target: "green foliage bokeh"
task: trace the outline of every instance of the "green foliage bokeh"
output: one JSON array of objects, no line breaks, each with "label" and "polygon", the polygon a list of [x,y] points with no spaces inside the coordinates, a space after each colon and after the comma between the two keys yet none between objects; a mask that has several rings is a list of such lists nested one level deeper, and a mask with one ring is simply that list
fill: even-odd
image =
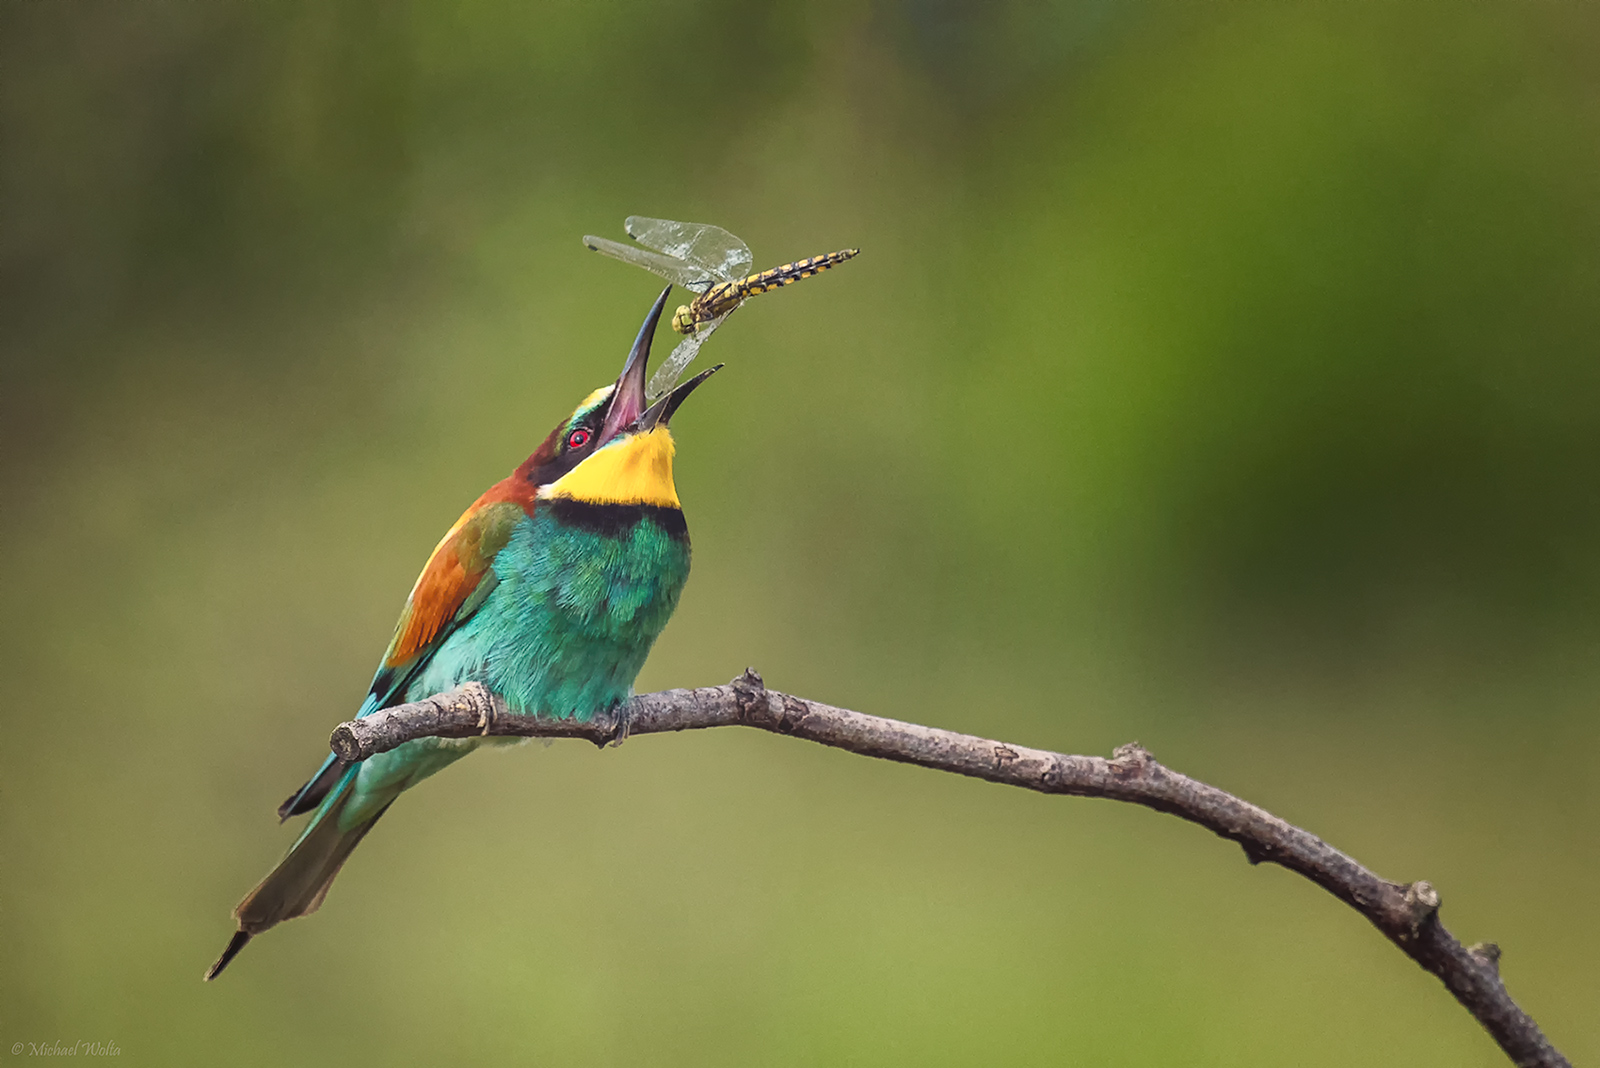
[{"label": "green foliage bokeh", "polygon": [[745,237],[761,266],[855,244],[859,260],[745,307],[709,345],[729,366],[678,417],[678,480],[695,540],[695,575],[639,686],[720,683],[752,663],[776,686],[860,709],[1067,751],[1097,753],[1136,738],[1167,762],[1300,822],[1391,878],[1434,880],[1458,936],[1502,943],[1509,987],[1576,1063],[1600,1057],[1600,667],[1600,362],[1600,14],[1584,5],[1015,3],[209,4],[144,1],[0,6],[0,644],[9,687],[0,760],[0,1044],[113,1040],[129,1064],[1500,1064],[1500,1054],[1441,987],[1320,890],[1175,820],[1122,806],[1034,796],[748,733],[639,739],[616,751],[531,746],[467,761],[403,799],[358,853],[319,914],[263,936],[215,986],[198,979],[231,930],[227,912],[291,840],[271,809],[319,760],[329,728],[356,708],[414,573],[453,518],[617,367],[658,283],[579,246],[633,213],[715,222]]}]

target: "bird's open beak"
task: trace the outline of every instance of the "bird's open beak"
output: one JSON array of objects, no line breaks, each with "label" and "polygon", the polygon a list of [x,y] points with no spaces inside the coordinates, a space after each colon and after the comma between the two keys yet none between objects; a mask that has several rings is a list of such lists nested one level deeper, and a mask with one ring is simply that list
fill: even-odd
[{"label": "bird's open beak", "polygon": [[667,425],[672,415],[686,398],[704,381],[726,365],[718,364],[701,372],[690,379],[680,384],[660,398],[639,417],[640,428],[647,430]]},{"label": "bird's open beak", "polygon": [[663,290],[650,311],[638,335],[614,389],[597,444],[602,445],[614,438],[618,432],[636,422],[644,412],[647,363],[655,330],[671,288],[670,284]]}]

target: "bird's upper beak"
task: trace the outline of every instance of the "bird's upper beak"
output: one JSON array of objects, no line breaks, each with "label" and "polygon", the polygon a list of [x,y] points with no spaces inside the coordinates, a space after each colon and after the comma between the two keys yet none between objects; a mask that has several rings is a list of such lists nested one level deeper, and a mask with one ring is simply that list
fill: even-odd
[{"label": "bird's upper beak", "polygon": [[655,330],[672,287],[668,285],[662,292],[651,309],[635,341],[614,389],[597,444],[602,445],[614,438],[620,431],[634,423],[644,413],[647,363]]},{"label": "bird's upper beak", "polygon": [[646,430],[667,425],[672,415],[686,398],[704,381],[724,365],[718,364],[679,384],[646,408],[646,369],[654,333],[672,287],[668,285],[659,296],[646,318],[616,384],[601,430],[598,445],[603,445],[631,426]]}]

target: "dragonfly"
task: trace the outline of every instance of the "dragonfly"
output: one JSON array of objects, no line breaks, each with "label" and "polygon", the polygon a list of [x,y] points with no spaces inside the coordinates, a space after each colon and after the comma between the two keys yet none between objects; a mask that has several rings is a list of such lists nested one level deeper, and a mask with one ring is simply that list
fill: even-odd
[{"label": "dragonfly", "polygon": [[647,393],[654,398],[672,388],[678,377],[717,326],[747,299],[824,271],[857,256],[859,249],[851,248],[787,263],[759,273],[750,273],[754,259],[747,245],[735,235],[714,225],[632,216],[625,219],[624,228],[637,245],[628,245],[589,234],[582,239],[587,248],[648,270],[699,295],[691,303],[678,307],[672,321],[673,329],[686,336],[652,377]]}]

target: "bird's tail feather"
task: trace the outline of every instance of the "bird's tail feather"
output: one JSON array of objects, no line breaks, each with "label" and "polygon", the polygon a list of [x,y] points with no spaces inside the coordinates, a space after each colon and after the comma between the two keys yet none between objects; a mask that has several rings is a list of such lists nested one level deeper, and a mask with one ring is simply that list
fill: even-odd
[{"label": "bird's tail feather", "polygon": [[311,810],[320,804],[338,783],[350,766],[331,753],[315,774],[285,800],[277,809],[280,823],[291,817]]},{"label": "bird's tail feather", "polygon": [[329,794],[329,799],[284,859],[238,906],[234,913],[239,928],[220,957],[205,975],[205,980],[215,979],[251,938],[283,921],[312,913],[320,906],[340,868],[359,842],[388,808],[388,802],[351,827],[340,828],[341,816],[355,794],[353,783],[360,766],[349,768]]}]

